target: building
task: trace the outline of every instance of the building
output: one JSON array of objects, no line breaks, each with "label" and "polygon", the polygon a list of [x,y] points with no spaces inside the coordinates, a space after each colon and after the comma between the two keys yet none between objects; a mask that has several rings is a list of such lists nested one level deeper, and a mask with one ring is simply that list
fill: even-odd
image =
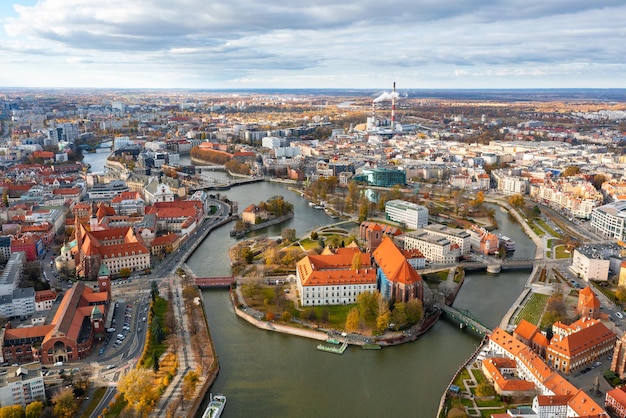
[{"label": "building", "polygon": [[30,287],[31,288],[18,288],[13,290],[12,294],[0,296],[0,316],[7,318],[26,318],[35,313],[35,295],[34,288]]},{"label": "building", "polygon": [[621,338],[617,340],[613,352],[613,358],[611,362],[611,370],[622,379],[626,378],[626,333]]},{"label": "building", "polygon": [[11,236],[0,236],[0,261],[5,262],[3,261],[7,261],[10,258],[11,254]]},{"label": "building", "polygon": [[611,412],[615,416],[622,418],[626,418],[626,386],[621,386],[606,392],[605,400],[605,406],[607,410]]},{"label": "building", "polygon": [[598,320],[582,318],[568,326],[560,322],[553,324],[553,336],[546,350],[546,360],[549,365],[566,374],[578,369],[591,365],[602,356],[614,350],[616,335]]},{"label": "building", "polygon": [[470,241],[471,249],[476,252],[481,254],[490,255],[497,253],[499,250],[499,245],[500,241],[497,235],[489,232],[484,228],[473,224],[467,231],[470,236]]},{"label": "building", "polygon": [[[563,398],[559,397],[565,397],[566,401],[564,417],[581,417],[585,416],[602,417],[609,417],[606,413],[585,391],[574,386],[556,371],[552,369],[529,347],[502,329],[496,328],[489,337],[487,349],[496,355],[514,360],[517,366],[517,376],[522,379],[531,382],[536,386],[538,395],[551,398],[555,406],[562,404]],[[538,416],[548,417],[551,415],[538,415],[550,412],[550,399],[542,398],[533,402],[534,409]],[[563,409],[559,406],[556,412],[560,413]]]},{"label": "building", "polygon": [[128,186],[124,181],[120,180],[116,180],[106,184],[98,184],[93,186],[88,192],[88,198],[91,200],[110,200],[121,193],[129,190]]},{"label": "building", "polygon": [[45,404],[46,398],[41,364],[38,362],[32,362],[17,366],[11,366],[0,369],[0,405],[5,406],[20,405],[23,407],[35,401],[40,401]]},{"label": "building", "polygon": [[615,244],[590,244],[582,246],[576,248],[573,253],[571,270],[586,281],[593,280],[604,281],[608,280],[610,270],[618,273],[621,266],[621,248]]},{"label": "building", "polygon": [[13,252],[0,277],[0,296],[12,295],[13,291],[18,288],[22,280],[23,276],[24,265],[26,261],[25,253],[21,252]]},{"label": "building", "polygon": [[146,203],[141,195],[135,191],[125,191],[114,197],[111,201],[111,206],[117,215],[127,216],[138,215],[143,215],[145,209]]},{"label": "building", "polygon": [[46,289],[48,290],[35,291],[35,311],[47,311],[52,309],[53,305],[56,300],[58,295],[54,289]]},{"label": "building", "polygon": [[380,168],[364,168],[361,173],[353,177],[357,181],[362,181],[367,182],[368,185],[382,187],[392,187],[396,185],[404,186],[406,183],[406,174],[403,170]]},{"label": "building", "polygon": [[365,243],[366,251],[371,254],[380,244],[385,236],[394,237],[402,234],[402,231],[398,228],[393,226],[365,221],[359,225],[359,239]]},{"label": "building", "polygon": [[428,224],[428,209],[421,205],[401,200],[393,200],[386,202],[385,209],[386,219],[399,223],[407,228],[413,229],[422,228]]},{"label": "building", "polygon": [[423,300],[424,293],[422,277],[418,274],[405,257],[402,251],[398,249],[390,237],[385,236],[379,246],[373,253],[374,259],[378,267],[376,276],[377,280],[377,286],[384,300],[400,302],[406,302],[413,299]]},{"label": "building", "polygon": [[577,313],[582,317],[593,319],[599,319],[601,312],[601,304],[598,298],[591,288],[588,286],[581,290],[580,289],[577,307]]},{"label": "building", "polygon": [[83,282],[78,282],[66,292],[52,320],[49,324],[20,328],[11,328],[9,322],[5,328],[0,354],[2,362],[15,363],[38,361],[45,365],[52,364],[56,362],[69,362],[86,358],[91,354],[94,341],[105,338],[106,328],[105,320],[111,302],[110,283],[109,275],[104,274],[107,269],[101,269],[102,274],[98,276],[98,291],[85,286]]},{"label": "building", "polygon": [[268,212],[256,205],[251,204],[242,211],[241,218],[243,222],[253,225],[257,223],[257,218],[261,222],[268,218]]},{"label": "building", "polygon": [[[358,295],[364,292],[374,293],[377,289],[376,269],[372,267],[370,255],[363,253],[356,247],[337,248],[333,253],[307,256],[298,262],[296,266],[296,277],[301,306],[354,304]],[[357,268],[353,268],[356,264]]]},{"label": "building", "polygon": [[146,201],[148,205],[152,205],[158,202],[174,202],[174,193],[169,185],[167,184],[160,183],[157,179],[153,179],[144,190],[144,194]]},{"label": "building", "polygon": [[26,261],[32,261],[36,260],[38,256],[43,252],[43,241],[37,240],[30,235],[25,235],[14,237],[11,241],[11,253],[19,252],[23,252],[26,257]]},{"label": "building", "polygon": [[517,377],[517,364],[513,359],[499,357],[501,358],[487,358],[482,361],[482,370],[486,378],[493,384],[496,392],[501,396],[531,397],[537,395],[537,389],[533,383]]},{"label": "building", "polygon": [[140,271],[150,268],[150,252],[140,235],[135,233],[134,227],[125,227],[96,230],[89,231],[76,217],[75,224],[75,231],[76,245],[71,248],[76,267],[76,276],[89,280],[95,279],[102,265],[106,265],[111,274],[119,274],[122,269],[127,269],[131,272]]},{"label": "building", "polygon": [[545,358],[546,349],[549,344],[549,340],[540,330],[537,326],[523,319],[522,319],[513,331],[513,335],[515,338],[529,347],[535,352]]},{"label": "building", "polygon": [[458,244],[461,255],[469,254],[471,247],[470,233],[462,229],[454,229],[444,225],[438,224],[431,224],[423,227],[425,232],[432,236],[445,238],[452,243]]},{"label": "building", "polygon": [[605,205],[594,208],[591,213],[591,228],[597,233],[603,237],[618,240],[626,240],[626,200],[619,200]]},{"label": "building", "polygon": [[446,238],[431,235],[423,229],[418,230],[404,234],[401,238],[404,243],[404,250],[419,250],[423,255],[427,262],[435,264],[451,264],[456,262],[460,256],[460,249],[458,245],[451,242]]}]

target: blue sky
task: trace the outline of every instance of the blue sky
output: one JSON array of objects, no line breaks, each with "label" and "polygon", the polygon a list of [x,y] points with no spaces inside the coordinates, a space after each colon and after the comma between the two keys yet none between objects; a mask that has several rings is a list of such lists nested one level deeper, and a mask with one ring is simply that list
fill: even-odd
[{"label": "blue sky", "polygon": [[0,8],[0,86],[23,87],[214,88],[388,88],[394,80],[400,88],[625,88],[626,81],[626,0],[319,0],[315,2],[282,0],[1,0]]}]

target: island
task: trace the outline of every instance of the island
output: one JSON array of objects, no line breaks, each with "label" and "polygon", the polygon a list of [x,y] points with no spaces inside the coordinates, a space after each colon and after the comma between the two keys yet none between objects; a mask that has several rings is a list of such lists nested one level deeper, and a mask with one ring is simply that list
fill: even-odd
[{"label": "island", "polygon": [[236,221],[233,229],[230,233],[230,236],[237,237],[242,237],[249,232],[259,230],[270,226],[279,224],[294,217],[293,205],[285,200],[282,196],[278,195],[272,197],[266,201],[263,201],[258,204],[251,204],[242,211],[240,218]]}]

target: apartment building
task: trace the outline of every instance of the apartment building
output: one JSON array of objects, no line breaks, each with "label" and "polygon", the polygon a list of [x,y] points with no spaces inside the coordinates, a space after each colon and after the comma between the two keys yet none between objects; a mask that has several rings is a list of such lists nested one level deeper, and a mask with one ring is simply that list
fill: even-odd
[{"label": "apartment building", "polygon": [[455,243],[451,243],[447,238],[431,235],[423,229],[418,229],[417,231],[406,233],[403,237],[405,250],[411,250],[416,249],[421,252],[428,262],[436,264],[451,264],[457,261],[461,254],[460,247]]},{"label": "apartment building", "polygon": [[626,200],[621,200],[609,204],[594,208],[591,213],[591,226],[594,231],[605,238],[608,238],[618,240],[626,240]]},{"label": "apartment building", "polygon": [[386,219],[399,223],[411,229],[422,228],[428,224],[428,209],[421,205],[401,200],[392,200],[387,202],[386,201],[385,209]]}]

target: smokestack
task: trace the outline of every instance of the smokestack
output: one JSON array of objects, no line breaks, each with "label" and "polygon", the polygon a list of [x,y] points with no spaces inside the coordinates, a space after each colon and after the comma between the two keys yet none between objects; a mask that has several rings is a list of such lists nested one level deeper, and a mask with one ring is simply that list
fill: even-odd
[{"label": "smokestack", "polygon": [[393,131],[395,127],[395,104],[396,88],[396,84],[394,80],[393,85],[392,101],[391,120],[391,130]]}]

